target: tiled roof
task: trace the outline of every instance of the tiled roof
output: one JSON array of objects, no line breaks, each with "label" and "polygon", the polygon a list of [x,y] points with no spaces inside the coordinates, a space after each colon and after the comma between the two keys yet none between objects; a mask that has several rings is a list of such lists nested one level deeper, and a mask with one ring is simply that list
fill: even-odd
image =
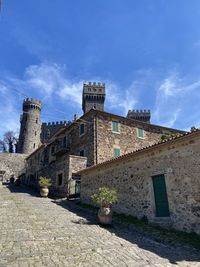
[{"label": "tiled roof", "polygon": [[114,158],[111,159],[90,167],[89,167],[78,172],[75,174],[80,174],[89,170],[92,170],[99,167],[112,163],[121,161],[123,159],[128,158],[132,156],[136,155],[144,151],[148,151],[163,145],[172,143],[176,141],[177,140],[183,139],[189,137],[191,137],[197,134],[200,134],[200,129],[196,129],[191,132],[186,132],[170,138],[165,140],[160,141],[152,145],[150,145],[141,149],[135,150],[131,152],[118,157]]}]

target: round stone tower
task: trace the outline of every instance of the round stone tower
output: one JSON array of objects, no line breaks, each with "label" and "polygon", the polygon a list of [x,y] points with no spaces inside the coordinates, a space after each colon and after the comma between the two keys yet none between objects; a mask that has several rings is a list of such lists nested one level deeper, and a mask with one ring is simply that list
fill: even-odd
[{"label": "round stone tower", "polygon": [[33,99],[34,98],[28,98],[23,101],[23,113],[21,116],[20,121],[21,125],[20,129],[19,140],[17,146],[17,152],[20,153],[29,154],[31,153],[39,147],[40,143],[41,125],[40,116],[42,105],[41,101]]}]

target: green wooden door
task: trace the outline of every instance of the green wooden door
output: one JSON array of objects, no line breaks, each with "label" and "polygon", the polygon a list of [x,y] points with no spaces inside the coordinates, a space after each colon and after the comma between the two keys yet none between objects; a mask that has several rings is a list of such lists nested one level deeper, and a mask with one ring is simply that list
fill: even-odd
[{"label": "green wooden door", "polygon": [[169,215],[169,208],[167,194],[166,188],[165,179],[164,175],[158,175],[152,177],[153,181],[154,195],[155,199],[156,211],[156,216],[159,217],[168,217]]}]

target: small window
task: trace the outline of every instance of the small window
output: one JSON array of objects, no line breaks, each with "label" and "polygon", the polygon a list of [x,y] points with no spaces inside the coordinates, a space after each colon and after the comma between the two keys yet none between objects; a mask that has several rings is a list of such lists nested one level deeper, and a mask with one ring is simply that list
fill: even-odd
[{"label": "small window", "polygon": [[63,139],[63,147],[66,148],[67,144],[67,140],[66,135]]},{"label": "small window", "polygon": [[80,135],[84,134],[85,129],[85,125],[84,124],[80,124],[79,128],[80,134]]},{"label": "small window", "polygon": [[35,135],[36,137],[37,133],[35,130]]},{"label": "small window", "polygon": [[35,142],[33,145],[33,148],[35,148]]},{"label": "small window", "polygon": [[48,129],[46,133],[46,137],[49,138],[51,134],[50,130]]},{"label": "small window", "polygon": [[54,145],[51,149],[51,154],[54,154],[55,150],[55,149]]},{"label": "small window", "polygon": [[120,149],[118,148],[114,148],[114,152],[113,150],[114,154],[114,157],[119,157],[120,155]]},{"label": "small window", "polygon": [[112,131],[115,132],[119,133],[119,122],[115,121],[112,121]]},{"label": "small window", "polygon": [[36,119],[36,125],[38,123],[38,119]]},{"label": "small window", "polygon": [[85,156],[85,151],[84,150],[80,150],[79,155],[83,157]]},{"label": "small window", "polygon": [[138,138],[144,138],[144,130],[142,128],[138,128]]},{"label": "small window", "polygon": [[63,182],[63,174],[61,173],[59,174],[58,175],[58,186],[61,186]]}]

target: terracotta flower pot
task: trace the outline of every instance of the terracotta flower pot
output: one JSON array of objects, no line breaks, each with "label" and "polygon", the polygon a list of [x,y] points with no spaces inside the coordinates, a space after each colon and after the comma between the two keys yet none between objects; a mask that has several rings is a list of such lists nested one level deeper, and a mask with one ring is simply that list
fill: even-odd
[{"label": "terracotta flower pot", "polygon": [[46,187],[41,187],[40,189],[40,193],[41,197],[47,197],[49,192],[49,189]]},{"label": "terracotta flower pot", "polygon": [[107,207],[103,206],[105,207],[101,207],[98,212],[98,217],[101,224],[106,225],[110,225],[112,221],[112,211],[111,207]]}]

